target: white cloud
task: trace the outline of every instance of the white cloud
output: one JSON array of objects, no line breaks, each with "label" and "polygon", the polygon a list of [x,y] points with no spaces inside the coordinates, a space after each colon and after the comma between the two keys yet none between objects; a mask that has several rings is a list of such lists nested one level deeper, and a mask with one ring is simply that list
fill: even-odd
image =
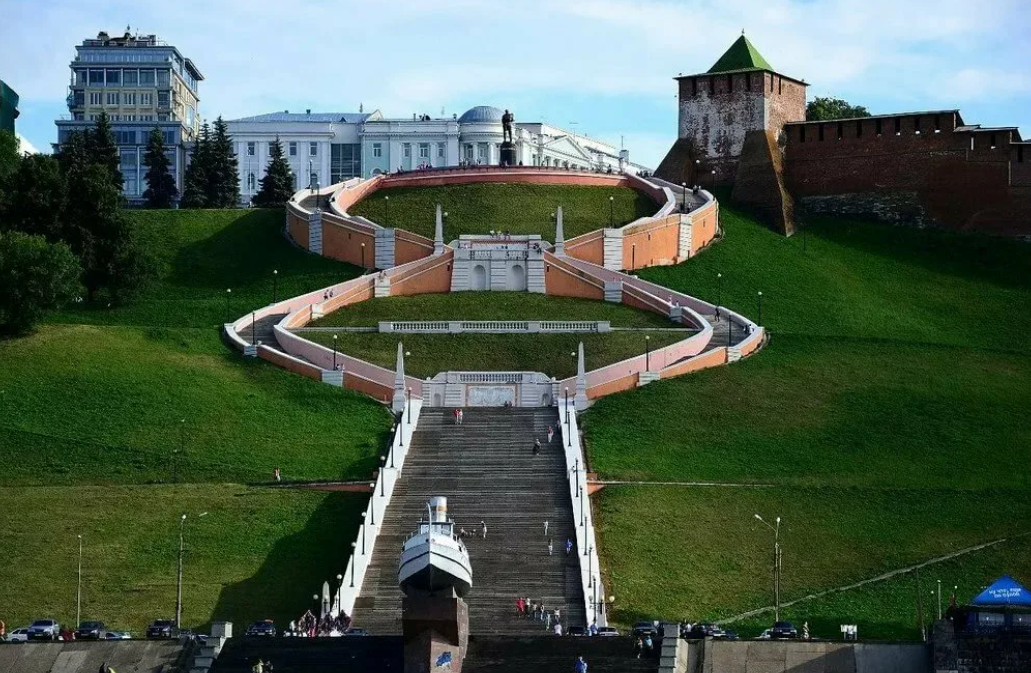
[{"label": "white cloud", "polygon": [[15,134],[20,143],[19,150],[23,155],[38,154],[39,150],[35,146],[19,133]]}]

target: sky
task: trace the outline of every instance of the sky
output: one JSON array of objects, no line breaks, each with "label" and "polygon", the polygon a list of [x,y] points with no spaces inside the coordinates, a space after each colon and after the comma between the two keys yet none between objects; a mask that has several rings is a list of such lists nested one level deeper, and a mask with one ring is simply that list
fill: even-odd
[{"label": "sky", "polygon": [[625,146],[634,161],[655,167],[676,138],[676,75],[705,72],[743,31],[776,71],[810,82],[809,96],[837,96],[877,113],[960,108],[966,123],[1020,127],[1024,137],[1031,134],[1031,0],[809,0],[556,0],[163,0],[0,0],[0,76],[22,97],[17,129],[36,148],[47,149],[56,138],[55,118],[68,113],[65,103],[74,46],[101,31],[155,33],[193,61],[202,72],[200,114],[205,119],[242,117],[276,110],[342,112],[379,109],[386,117],[410,117],[413,112],[450,116],[482,103],[512,110],[518,121],[542,121]]}]

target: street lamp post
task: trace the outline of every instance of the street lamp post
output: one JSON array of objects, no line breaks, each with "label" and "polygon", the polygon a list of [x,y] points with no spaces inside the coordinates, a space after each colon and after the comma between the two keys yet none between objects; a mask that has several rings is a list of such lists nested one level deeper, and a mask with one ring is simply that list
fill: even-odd
[{"label": "street lamp post", "polygon": [[650,371],[650,336],[646,334],[645,338],[646,346],[646,371]]},{"label": "street lamp post", "polygon": [[593,585],[593,558],[592,554],[593,550],[593,545],[587,550],[588,560],[588,569],[589,583],[588,588],[591,588]]},{"label": "street lamp post", "polygon": [[631,270],[636,270],[636,244],[632,242],[632,253]]},{"label": "street lamp post", "polygon": [[694,165],[695,170],[694,174],[695,186],[700,185],[700,160],[695,158]]},{"label": "street lamp post", "polygon": [[609,199],[610,209],[610,216],[609,227],[611,228],[613,227],[614,217],[613,209],[614,205],[614,197],[610,195]]},{"label": "street lamp post", "polygon": [[757,295],[758,307],[758,323],[762,326],[762,297],[763,295],[762,291],[758,291]]},{"label": "street lamp post", "polygon": [[272,302],[274,305],[277,301],[278,291],[278,270],[274,268],[273,273],[273,295]]},{"label": "street lamp post", "polygon": [[351,542],[352,552],[351,567],[350,588],[355,588],[355,567],[357,562],[356,559],[356,547],[357,543],[353,541]]},{"label": "street lamp post", "polygon": [[939,578],[937,581],[937,615],[938,621],[942,619],[941,593],[941,581]]},{"label": "street lamp post", "polygon": [[412,388],[409,386],[407,389],[407,405],[408,409],[407,420],[408,425],[411,425],[412,420],[411,415],[411,402]]},{"label": "street lamp post", "polygon": [[394,442],[390,441],[389,447],[390,461],[390,465],[392,469],[395,467],[394,460]]},{"label": "street lamp post", "polygon": [[711,172],[712,180],[712,193],[714,200],[715,198],[716,176],[716,171],[714,168]]},{"label": "street lamp post", "polygon": [[[319,596],[318,594],[313,594],[312,598],[314,605],[315,612],[319,612],[319,605],[320,601]],[[320,619],[323,615],[320,614]]]},{"label": "street lamp post", "polygon": [[[568,429],[570,420],[569,419],[569,391],[568,387],[564,387],[565,407],[565,421]],[[567,432],[567,440],[570,433]]]},{"label": "street lamp post", "polygon": [[334,333],[333,338],[333,368],[332,366],[333,371],[336,371],[337,365],[337,351],[338,335]]},{"label": "street lamp post", "polygon": [[78,535],[78,582],[75,588],[75,626],[81,625],[82,611],[82,536]]},{"label": "street lamp post", "polygon": [[778,516],[775,521],[776,525],[772,525],[765,521],[758,513],[753,516],[759,521],[774,531],[775,536],[774,557],[774,582],[775,604],[775,621],[779,621],[781,572],[781,550],[779,542],[779,526],[782,519]]},{"label": "street lamp post", "polygon": [[231,288],[227,288],[226,293],[226,323],[231,322]]},{"label": "street lamp post", "polygon": [[[381,492],[380,496],[385,498],[385,463],[386,459],[385,455],[380,457],[381,465],[380,478],[381,488]],[[373,509],[373,520],[374,518],[374,507]]]},{"label": "street lamp post", "polygon": [[581,492],[579,480],[579,460],[580,459],[576,458],[574,468],[574,481],[576,485],[577,489],[577,495],[578,499],[581,495]]},{"label": "street lamp post", "polygon": [[364,519],[368,515],[368,511],[362,511],[363,520],[361,528],[362,532],[362,551],[361,553],[364,557],[366,554],[366,527],[367,525]]},{"label": "street lamp post", "polygon": [[256,335],[256,311],[252,311],[252,344],[257,346]]},{"label": "street lamp post", "polygon": [[717,286],[717,306],[722,306],[722,274],[718,272],[716,276]]},{"label": "street lamp post", "polygon": [[366,266],[365,261],[365,250],[366,246],[365,242],[362,242],[360,246],[361,250],[361,265],[364,270]]},{"label": "street lamp post", "polygon": [[386,213],[384,224],[390,219],[390,211],[389,207],[390,203],[390,199],[389,195],[385,195],[384,197]]},{"label": "street lamp post", "polygon": [[687,188],[687,182],[681,182],[682,190],[682,199],[681,212],[687,212],[686,204]]}]

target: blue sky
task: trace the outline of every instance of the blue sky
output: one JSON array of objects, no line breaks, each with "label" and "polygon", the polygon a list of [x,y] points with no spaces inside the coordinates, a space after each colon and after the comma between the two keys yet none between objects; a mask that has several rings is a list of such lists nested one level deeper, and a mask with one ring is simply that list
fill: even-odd
[{"label": "blue sky", "polygon": [[521,122],[541,120],[619,143],[622,135],[634,161],[655,166],[676,137],[675,75],[706,71],[743,30],[776,70],[810,82],[809,96],[836,95],[878,113],[959,107],[969,124],[1020,126],[1023,135],[1031,134],[1031,0],[867,0],[695,0],[632,2],[625,0],[508,1],[440,0],[176,0],[0,0],[0,76],[22,96],[18,131],[41,150],[56,138],[54,118],[67,112],[64,103],[74,45],[100,31],[156,33],[196,63],[207,79],[201,83],[201,116],[232,118],[276,110],[356,111],[359,105],[401,118],[414,112],[450,115],[481,103],[511,108]]}]

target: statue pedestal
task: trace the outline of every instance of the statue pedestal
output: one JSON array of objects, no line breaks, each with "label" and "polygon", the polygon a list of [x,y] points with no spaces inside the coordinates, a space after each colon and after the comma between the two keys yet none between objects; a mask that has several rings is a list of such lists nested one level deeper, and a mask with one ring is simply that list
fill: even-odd
[{"label": "statue pedestal", "polygon": [[454,673],[461,673],[463,660],[468,647],[468,607],[462,599],[457,597],[407,597],[403,599],[403,612],[402,625],[404,645],[404,672],[409,673],[431,673],[438,670],[448,670]]},{"label": "statue pedestal", "polygon": [[518,165],[517,155],[515,145],[510,141],[504,141],[500,146],[499,165],[506,166],[514,166]]}]

